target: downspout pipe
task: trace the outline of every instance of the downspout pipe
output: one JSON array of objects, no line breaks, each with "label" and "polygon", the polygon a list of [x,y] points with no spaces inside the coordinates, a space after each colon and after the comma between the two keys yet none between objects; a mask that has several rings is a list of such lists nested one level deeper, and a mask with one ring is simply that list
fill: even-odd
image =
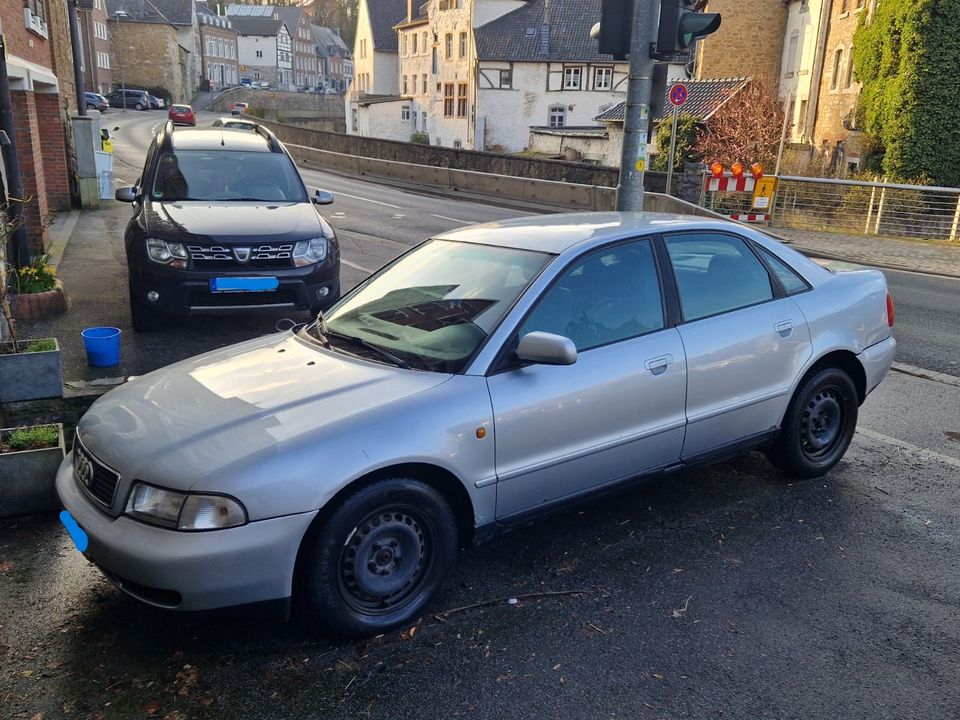
[{"label": "downspout pipe", "polygon": [[74,80],[76,88],[77,110],[79,116],[86,116],[85,86],[82,67],[81,44],[78,26],[77,0],[68,0],[68,8],[69,28],[72,51]]},{"label": "downspout pipe", "polygon": [[6,196],[8,220],[17,227],[12,237],[14,267],[21,268],[30,264],[30,252],[26,229],[23,219],[23,189],[17,145],[14,119],[6,61],[6,45],[4,36],[0,33],[0,128],[7,136],[9,142],[2,145],[2,152],[7,175],[8,195]]}]

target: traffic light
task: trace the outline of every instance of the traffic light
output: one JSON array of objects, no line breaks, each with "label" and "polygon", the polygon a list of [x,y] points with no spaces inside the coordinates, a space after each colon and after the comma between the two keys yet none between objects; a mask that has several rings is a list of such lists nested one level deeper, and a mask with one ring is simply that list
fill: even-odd
[{"label": "traffic light", "polygon": [[706,3],[696,0],[660,0],[660,15],[655,57],[666,58],[685,53],[697,40],[714,32],[719,28],[721,21],[720,13],[704,13],[696,10]]},{"label": "traffic light", "polygon": [[630,51],[631,38],[633,25],[633,12],[634,0],[602,0],[601,9],[601,16],[598,33],[591,32],[591,36],[597,36],[599,40],[599,53],[612,55],[615,60],[625,60]]}]

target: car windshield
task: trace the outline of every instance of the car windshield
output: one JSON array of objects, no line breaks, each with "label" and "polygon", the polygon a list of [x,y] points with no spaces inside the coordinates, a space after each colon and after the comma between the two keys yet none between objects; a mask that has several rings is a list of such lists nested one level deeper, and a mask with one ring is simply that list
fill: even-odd
[{"label": "car windshield", "polygon": [[460,372],[517,299],[553,256],[538,252],[493,246],[436,240],[430,240],[402,257],[391,266],[362,285],[358,292],[337,306],[326,319],[326,336],[331,344],[344,343],[348,352],[350,343],[375,351],[378,356],[392,355],[411,367],[442,372]]},{"label": "car windshield", "polygon": [[191,200],[215,201],[307,202],[306,192],[292,163],[284,153],[214,150],[178,150],[161,154],[151,193],[153,199],[166,202]]}]

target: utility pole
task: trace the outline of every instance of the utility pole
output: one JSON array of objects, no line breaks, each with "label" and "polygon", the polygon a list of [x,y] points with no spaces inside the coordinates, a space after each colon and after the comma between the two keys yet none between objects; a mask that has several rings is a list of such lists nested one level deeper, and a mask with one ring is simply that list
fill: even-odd
[{"label": "utility pole", "polygon": [[68,14],[74,74],[78,107],[78,116],[86,116],[85,86],[82,67],[82,60],[78,25],[77,4],[76,0],[68,0]]},{"label": "utility pole", "polygon": [[0,132],[7,138],[2,143],[2,151],[6,171],[7,191],[6,202],[6,210],[9,222],[15,226],[12,241],[15,250],[14,257],[14,265],[18,268],[26,267],[30,262],[30,252],[22,207],[24,200],[19,158],[17,149],[14,119],[6,62],[6,45],[4,36],[0,32]]},{"label": "utility pole", "polygon": [[644,175],[647,164],[647,140],[649,132],[651,95],[654,64],[650,51],[655,29],[658,25],[660,8],[658,0],[634,0],[633,23],[630,47],[629,73],[624,122],[624,137],[622,149],[620,178],[617,190],[616,209],[622,211],[643,211]]}]

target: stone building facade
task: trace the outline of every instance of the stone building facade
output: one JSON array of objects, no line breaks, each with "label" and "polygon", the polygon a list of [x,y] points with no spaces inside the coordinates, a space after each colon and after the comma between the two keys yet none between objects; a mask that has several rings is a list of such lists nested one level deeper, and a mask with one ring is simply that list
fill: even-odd
[{"label": "stone building facade", "polygon": [[721,13],[722,19],[721,26],[716,32],[699,41],[696,50],[696,78],[703,79],[747,76],[767,82],[776,90],[780,72],[784,33],[788,13],[784,0],[709,0],[704,11]]},{"label": "stone building facade", "polygon": [[306,10],[300,6],[276,6],[275,10],[280,19],[284,22],[290,34],[292,55],[292,66],[291,85],[295,88],[312,88],[317,85],[318,73],[314,34]]},{"label": "stone building facade", "polygon": [[202,73],[201,88],[214,92],[239,84],[238,34],[231,24],[229,18],[212,13],[206,2],[197,2],[196,6],[202,59]]},{"label": "stone building facade", "polygon": [[[70,199],[65,131],[63,115],[66,104],[73,98],[72,79],[70,97],[63,97],[54,50],[54,43],[62,43],[66,20],[66,6],[62,4],[48,6],[41,0],[29,0],[25,7],[20,3],[0,3],[0,14],[5,44],[7,70],[9,78],[11,110],[14,122],[14,141],[18,153],[23,197],[27,199],[23,206],[23,216],[31,249],[36,252],[43,252],[47,246],[46,224],[52,211],[69,209]],[[5,192],[9,195],[16,191],[8,186],[8,169],[0,162]],[[63,73],[72,73],[72,65],[61,65]]]}]

